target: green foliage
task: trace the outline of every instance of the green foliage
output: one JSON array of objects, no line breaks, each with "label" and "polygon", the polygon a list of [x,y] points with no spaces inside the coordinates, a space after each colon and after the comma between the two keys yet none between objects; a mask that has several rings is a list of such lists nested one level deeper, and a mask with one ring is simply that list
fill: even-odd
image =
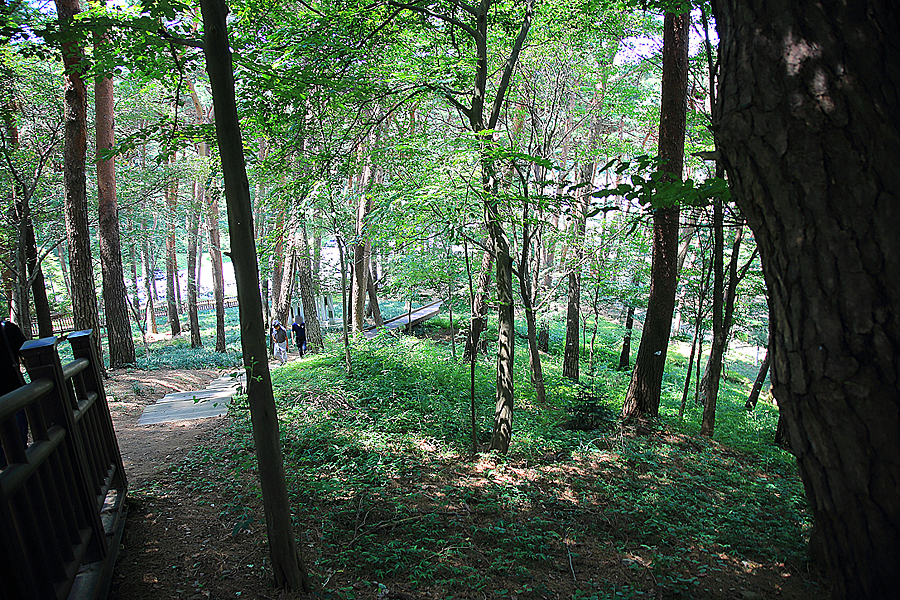
[{"label": "green foliage", "polygon": [[[720,556],[768,561],[797,560],[810,519],[792,459],[768,442],[775,428],[768,406],[761,402],[756,414],[747,416],[740,392],[749,383],[735,372],[723,386],[719,432],[731,447],[695,436],[699,414],[692,408],[684,425],[674,420],[683,360],[672,353],[663,404],[663,428],[646,437],[621,434],[616,420],[628,378],[598,359],[584,387],[559,376],[559,357],[545,357],[548,406],[532,406],[523,347],[517,348],[517,401],[511,455],[469,459],[468,365],[453,362],[446,345],[412,337],[380,337],[353,343],[353,372],[347,375],[337,338],[330,337],[325,351],[273,371],[289,489],[300,523],[313,522],[318,533],[312,568],[335,576],[330,589],[376,590],[380,581],[400,581],[419,589],[486,590],[502,577],[511,593],[537,587],[530,573],[577,551],[569,545],[580,538],[607,539],[619,552],[642,557],[656,582],[650,588],[638,577],[620,583],[586,582],[579,585],[576,598],[640,597],[658,588],[667,597],[689,597],[704,574],[728,567]],[[185,469],[184,484],[195,490],[215,489],[232,499],[222,509],[222,517],[236,536],[259,520],[252,437],[246,400],[232,404],[232,425],[211,448],[199,448]],[[487,358],[476,363],[477,433],[483,442],[489,434],[493,407],[493,362]],[[603,346],[616,343],[622,329],[605,323],[597,336]],[[552,479],[558,469],[572,470],[564,480]],[[572,417],[580,417],[583,427],[566,428]],[[188,474],[216,464],[199,479]]]}]

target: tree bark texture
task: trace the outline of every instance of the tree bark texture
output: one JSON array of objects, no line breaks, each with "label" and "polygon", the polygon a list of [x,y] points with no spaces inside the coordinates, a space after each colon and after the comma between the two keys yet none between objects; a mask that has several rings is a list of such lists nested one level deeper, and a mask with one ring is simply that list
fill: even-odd
[{"label": "tree bark texture", "polygon": [[[623,418],[658,417],[662,377],[666,358],[677,284],[677,265],[679,222],[680,212],[677,206],[655,208],[653,215],[653,252],[650,289],[646,316],[634,369],[623,407]],[[659,156],[663,163],[662,169],[669,173],[672,178],[680,179],[682,175],[686,117],[686,101],[688,62],[689,15],[666,13],[664,31],[662,92],[659,134]]]},{"label": "tree bark texture", "polygon": [[773,389],[824,545],[836,598],[894,599],[900,586],[900,423],[900,241],[897,231],[900,215],[900,100],[897,85],[900,78],[900,6],[892,0],[800,0],[789,3],[776,1],[718,0],[716,16],[721,43],[722,77],[713,123],[721,156],[725,161],[734,196],[756,237],[769,294]]},{"label": "tree bark texture", "polygon": [[[88,206],[86,194],[86,92],[82,75],[82,48],[72,41],[62,44],[64,71],[64,138],[63,161],[65,197],[64,208],[69,255],[70,279],[75,329],[80,330],[92,329],[99,330],[98,306],[95,290],[88,221]],[[73,17],[80,12],[79,0],[55,0],[61,28],[65,30],[69,27]],[[103,356],[98,336],[93,336],[98,356]]]},{"label": "tree bark texture", "polygon": [[[98,208],[99,212],[98,228],[103,298],[106,322],[110,369],[120,368],[134,363],[136,359],[127,302],[127,290],[124,283],[124,269],[122,261],[119,224],[116,193],[115,166],[114,158],[97,161]],[[114,103],[113,82],[111,78],[97,78],[95,82],[96,151],[111,150],[114,144]]]},{"label": "tree bark texture", "polygon": [[260,317],[262,308],[259,293],[258,265],[254,234],[251,202],[235,99],[233,70],[226,26],[227,7],[224,0],[202,0],[201,7],[204,26],[204,48],[216,114],[216,133],[224,177],[229,227],[240,306],[241,338],[254,437],[265,513],[269,548],[276,586],[309,592],[311,588],[309,578],[294,535],[280,442],[279,427],[266,350],[267,329]]}]

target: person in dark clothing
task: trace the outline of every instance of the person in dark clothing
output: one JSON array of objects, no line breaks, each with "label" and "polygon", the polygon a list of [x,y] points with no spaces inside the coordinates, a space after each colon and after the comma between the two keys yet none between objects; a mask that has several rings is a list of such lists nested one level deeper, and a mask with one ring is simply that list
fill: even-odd
[{"label": "person in dark clothing", "polygon": [[[27,341],[18,326],[10,321],[0,321],[0,396],[11,392],[25,384],[24,378],[19,367],[20,356],[19,351],[23,344]],[[23,445],[27,445],[28,431],[27,420],[24,411],[19,411],[15,416],[16,423]],[[0,447],[0,468],[4,468],[7,464],[5,454]]]},{"label": "person in dark clothing", "polygon": [[306,350],[306,328],[305,323],[301,315],[298,313],[295,317],[292,326],[292,331],[294,335],[296,346],[301,357],[303,356]]}]

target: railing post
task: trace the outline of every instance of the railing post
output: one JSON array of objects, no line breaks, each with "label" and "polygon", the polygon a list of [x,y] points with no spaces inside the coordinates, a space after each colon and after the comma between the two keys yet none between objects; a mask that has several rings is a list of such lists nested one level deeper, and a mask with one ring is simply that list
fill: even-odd
[{"label": "railing post", "polygon": [[124,494],[127,487],[127,483],[120,451],[114,429],[106,396],[96,347],[92,342],[92,329],[71,333],[67,338],[72,348],[74,359],[84,358],[90,361],[90,367],[82,373],[87,390],[96,392],[98,396],[97,400],[99,411],[104,438],[104,442],[111,452],[115,470],[111,483],[111,487],[118,489]]},{"label": "railing post", "polygon": [[91,537],[87,552],[90,562],[103,559],[107,553],[106,539],[91,481],[88,462],[81,434],[75,422],[76,403],[69,385],[65,380],[57,349],[59,340],[53,337],[26,342],[20,351],[32,382],[44,378],[54,381],[54,387],[42,401],[42,409],[48,426],[57,425],[65,429],[66,435],[63,441],[67,448],[67,454],[75,462],[71,466],[75,475],[79,503],[85,508],[85,516],[91,531]]}]

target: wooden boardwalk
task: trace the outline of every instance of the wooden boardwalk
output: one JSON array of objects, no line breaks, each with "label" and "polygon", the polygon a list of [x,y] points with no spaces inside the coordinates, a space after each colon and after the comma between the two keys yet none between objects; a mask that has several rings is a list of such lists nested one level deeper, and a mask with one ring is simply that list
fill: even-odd
[{"label": "wooden boardwalk", "polygon": [[[443,304],[442,300],[437,300],[415,309],[411,313],[406,312],[394,318],[384,321],[384,330],[388,331],[398,329],[402,329],[408,326],[415,326],[437,315]],[[371,326],[365,329],[364,334],[366,338],[372,338],[379,334],[377,326]]]}]

